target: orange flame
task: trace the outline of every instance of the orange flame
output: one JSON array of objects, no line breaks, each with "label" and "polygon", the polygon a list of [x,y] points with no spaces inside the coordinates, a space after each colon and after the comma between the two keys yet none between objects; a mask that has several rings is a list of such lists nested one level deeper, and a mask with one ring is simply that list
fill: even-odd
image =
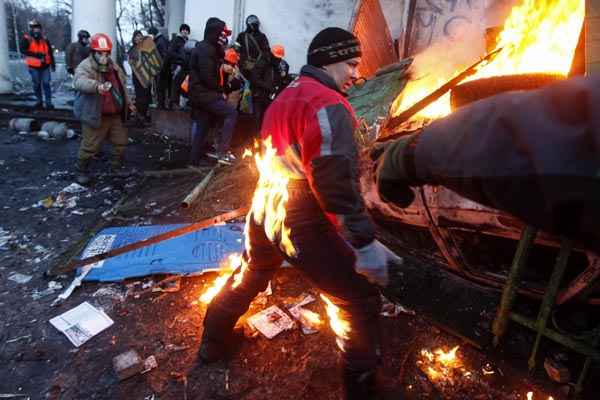
[{"label": "orange flame", "polygon": [[339,308],[332,303],[325,295],[321,294],[320,296],[326,304],[326,311],[329,318],[330,325],[337,338],[336,342],[339,348],[344,352],[344,341],[349,339],[350,327],[350,323],[341,317]]},{"label": "orange flame", "polygon": [[235,269],[239,266],[242,265],[241,271],[236,274],[232,287],[236,287],[241,283],[244,271],[245,271],[245,263],[242,264],[242,256],[238,254],[231,254],[225,263],[221,268],[219,272],[220,274],[208,289],[200,296],[199,301],[204,304],[210,304],[213,299],[219,293],[230,277]]},{"label": "orange flame", "polygon": [[[585,0],[523,0],[520,5],[513,7],[498,38],[496,48],[503,48],[492,61],[480,67],[477,73],[467,79],[472,80],[494,76],[533,73],[552,73],[566,76],[569,72],[585,14]],[[456,69],[451,67],[446,71],[440,71],[440,65],[435,62],[426,62],[424,66],[420,66],[413,74],[419,77],[409,83],[392,106],[392,114],[396,116],[441,86],[467,67],[468,63]],[[417,116],[423,118],[440,118],[451,113],[449,92],[421,111]],[[422,54],[415,56],[414,65],[420,65],[419,61]],[[440,58],[445,56],[439,53]]]},{"label": "orange flame", "polygon": [[256,153],[254,155],[256,165],[259,172],[259,178],[257,186],[255,190],[252,202],[252,214],[256,223],[260,225],[264,225],[266,235],[271,242],[278,242],[282,251],[290,257],[295,255],[296,251],[290,239],[290,229],[285,226],[286,209],[285,206],[288,200],[288,193],[287,186],[289,181],[289,177],[284,169],[279,162],[276,150],[272,145],[271,137],[270,136],[262,142],[263,149],[262,154]]}]

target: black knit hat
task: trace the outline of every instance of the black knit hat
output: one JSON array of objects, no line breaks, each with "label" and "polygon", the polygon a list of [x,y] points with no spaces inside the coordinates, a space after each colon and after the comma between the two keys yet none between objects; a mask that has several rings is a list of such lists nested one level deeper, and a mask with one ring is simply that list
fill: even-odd
[{"label": "black knit hat", "polygon": [[334,27],[330,27],[323,30],[317,34],[310,44],[307,57],[307,63],[312,66],[319,67],[332,64],[357,57],[362,55],[360,43],[357,37],[350,32],[340,28]]}]

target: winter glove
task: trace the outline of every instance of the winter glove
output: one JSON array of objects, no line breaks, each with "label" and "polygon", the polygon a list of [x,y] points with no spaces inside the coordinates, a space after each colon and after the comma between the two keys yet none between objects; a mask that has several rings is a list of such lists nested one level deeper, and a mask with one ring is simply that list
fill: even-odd
[{"label": "winter glove", "polygon": [[[385,201],[394,203],[400,207],[408,207],[414,200],[414,194],[409,186],[419,184],[414,176],[414,159],[410,160],[406,157],[408,146],[414,144],[415,135],[407,135],[391,143],[376,147],[371,153],[371,158],[376,160],[376,178],[377,188],[381,198]],[[413,168],[412,176],[407,169]],[[412,162],[412,166],[408,165]]]},{"label": "winter glove", "polygon": [[391,262],[398,264],[403,264],[403,259],[399,257],[377,240],[375,240],[362,248],[355,249],[357,259],[356,268],[357,272],[365,276],[372,283],[382,286],[386,286],[388,283],[388,264]]}]

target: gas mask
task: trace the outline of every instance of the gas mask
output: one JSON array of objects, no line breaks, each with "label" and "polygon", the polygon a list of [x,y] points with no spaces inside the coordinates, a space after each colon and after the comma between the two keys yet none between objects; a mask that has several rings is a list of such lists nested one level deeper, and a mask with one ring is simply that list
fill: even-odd
[{"label": "gas mask", "polygon": [[40,29],[33,29],[31,33],[32,37],[37,40],[38,40],[42,37],[42,33]]},{"label": "gas mask", "polygon": [[251,31],[256,32],[259,30],[260,24],[258,17],[252,15],[247,18],[246,23],[248,27]]},{"label": "gas mask", "polygon": [[228,43],[228,38],[226,34],[222,31],[219,35],[217,42],[220,46],[225,47]]},{"label": "gas mask", "polygon": [[94,58],[98,64],[102,67],[103,66],[107,66],[109,61],[109,54],[104,52],[94,52]]}]

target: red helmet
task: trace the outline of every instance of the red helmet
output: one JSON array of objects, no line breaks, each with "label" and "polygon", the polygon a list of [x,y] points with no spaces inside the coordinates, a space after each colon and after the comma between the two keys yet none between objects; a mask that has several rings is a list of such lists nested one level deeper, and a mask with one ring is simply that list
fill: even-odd
[{"label": "red helmet", "polygon": [[112,51],[112,41],[108,35],[101,33],[97,33],[92,36],[90,40],[90,49],[94,51],[104,51],[108,52]]},{"label": "red helmet", "polygon": [[285,50],[283,46],[278,44],[272,47],[271,51],[274,57],[282,59],[285,55]]},{"label": "red helmet", "polygon": [[233,65],[237,64],[239,61],[240,57],[236,50],[232,48],[230,48],[225,51],[225,56],[224,58],[226,62]]}]

